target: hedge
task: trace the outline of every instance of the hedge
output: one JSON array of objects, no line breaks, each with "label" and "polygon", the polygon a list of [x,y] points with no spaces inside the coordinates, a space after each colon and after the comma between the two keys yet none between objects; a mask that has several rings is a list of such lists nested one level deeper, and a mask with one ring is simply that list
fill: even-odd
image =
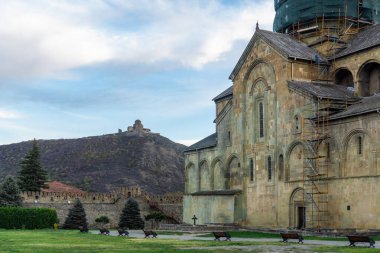
[{"label": "hedge", "polygon": [[11,207],[0,207],[0,228],[11,229],[32,229],[53,228],[53,224],[58,223],[58,221],[56,210],[47,208],[33,208]]}]

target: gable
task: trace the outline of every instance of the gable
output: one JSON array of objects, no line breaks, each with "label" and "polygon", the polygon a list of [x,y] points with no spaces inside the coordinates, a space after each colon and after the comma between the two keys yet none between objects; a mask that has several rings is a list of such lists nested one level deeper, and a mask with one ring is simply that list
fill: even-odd
[{"label": "gable", "polygon": [[299,60],[311,62],[316,62],[320,64],[329,64],[327,59],[323,56],[319,54],[317,50],[310,48],[304,43],[295,39],[288,35],[284,34],[278,33],[262,30],[257,29],[244,51],[229,77],[233,81],[239,72],[247,58],[251,54],[252,50],[257,42],[261,40],[269,46],[275,51],[282,56],[287,59]]}]

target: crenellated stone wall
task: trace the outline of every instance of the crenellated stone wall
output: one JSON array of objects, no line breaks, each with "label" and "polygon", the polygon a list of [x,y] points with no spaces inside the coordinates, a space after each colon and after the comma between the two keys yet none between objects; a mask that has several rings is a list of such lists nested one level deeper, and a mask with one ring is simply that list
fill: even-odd
[{"label": "crenellated stone wall", "polygon": [[97,227],[95,219],[104,215],[109,217],[110,221],[109,228],[117,227],[120,215],[129,197],[133,198],[138,202],[141,211],[142,217],[154,211],[160,211],[170,218],[167,222],[171,221],[182,222],[182,205],[183,193],[170,193],[163,195],[153,195],[143,191],[138,185],[133,187],[121,187],[109,193],[81,193],[77,194],[64,192],[65,193],[55,192],[22,192],[23,206],[28,207],[44,207],[56,209],[59,220],[59,224],[63,225],[69,211],[76,199],[80,200],[85,210],[87,219],[90,227]]}]

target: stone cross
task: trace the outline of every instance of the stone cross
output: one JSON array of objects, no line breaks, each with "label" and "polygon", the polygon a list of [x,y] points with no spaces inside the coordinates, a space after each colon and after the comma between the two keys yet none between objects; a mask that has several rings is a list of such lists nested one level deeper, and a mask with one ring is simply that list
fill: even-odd
[{"label": "stone cross", "polygon": [[198,218],[194,215],[192,219],[194,222],[194,227],[196,225],[196,221]]}]

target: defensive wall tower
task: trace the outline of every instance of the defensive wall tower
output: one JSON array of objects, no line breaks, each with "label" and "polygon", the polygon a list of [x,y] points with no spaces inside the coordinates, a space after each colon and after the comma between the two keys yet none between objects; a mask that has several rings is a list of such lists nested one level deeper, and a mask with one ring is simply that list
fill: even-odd
[{"label": "defensive wall tower", "polygon": [[346,41],[353,35],[370,25],[380,23],[380,0],[274,0],[276,14],[273,26],[274,31],[291,35],[307,44],[327,56],[333,56],[337,49],[344,47]]}]

